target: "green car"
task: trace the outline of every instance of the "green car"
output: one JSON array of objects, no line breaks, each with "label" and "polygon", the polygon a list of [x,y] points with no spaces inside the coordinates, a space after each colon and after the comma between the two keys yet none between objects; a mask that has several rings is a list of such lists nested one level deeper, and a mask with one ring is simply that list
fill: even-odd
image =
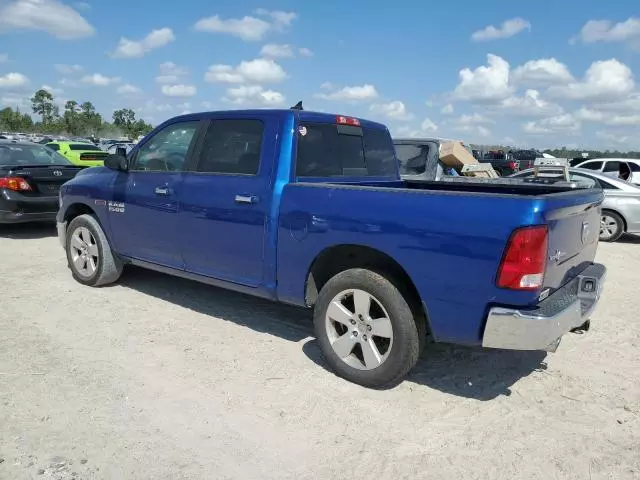
[{"label": "green car", "polygon": [[103,151],[98,147],[90,143],[86,143],[70,141],[54,141],[46,144],[46,146],[56,151],[65,157],[75,165],[85,167],[102,166],[105,158],[108,156],[108,153]]}]

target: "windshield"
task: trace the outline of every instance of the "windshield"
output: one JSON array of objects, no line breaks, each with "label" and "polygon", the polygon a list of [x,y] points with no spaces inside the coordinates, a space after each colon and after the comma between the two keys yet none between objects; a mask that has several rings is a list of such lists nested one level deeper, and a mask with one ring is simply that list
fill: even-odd
[{"label": "windshield", "polygon": [[35,144],[31,145],[12,144],[10,145],[0,145],[0,165],[5,166],[38,165],[71,165],[71,162],[58,153],[47,147]]}]

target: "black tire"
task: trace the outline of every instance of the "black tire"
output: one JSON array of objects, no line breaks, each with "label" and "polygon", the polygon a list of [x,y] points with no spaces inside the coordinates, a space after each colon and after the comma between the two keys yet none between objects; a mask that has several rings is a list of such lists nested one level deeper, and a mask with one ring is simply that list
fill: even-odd
[{"label": "black tire", "polygon": [[[614,242],[618,240],[625,232],[624,221],[620,215],[610,210],[603,210],[602,215],[600,235],[599,240],[605,242]],[[613,228],[609,227],[607,230],[612,232],[611,234],[607,233],[603,233],[603,223],[608,220],[604,219],[610,219],[614,221]]]},{"label": "black tire", "polygon": [[[414,315],[411,303],[397,286],[383,274],[366,269],[356,268],[338,273],[326,283],[319,294],[314,311],[314,322],[315,334],[320,346],[324,358],[337,375],[356,384],[372,388],[382,388],[395,385],[399,381],[412,369],[418,360],[421,350],[424,345],[425,328],[423,315]],[[331,341],[328,335],[325,320],[328,309],[334,298],[342,292],[351,289],[358,289],[370,294],[386,311],[392,326],[393,338],[387,358],[380,365],[369,370],[361,370],[348,364],[338,356],[331,345]]]},{"label": "black tire", "polygon": [[[68,265],[75,280],[84,285],[96,287],[105,285],[116,282],[120,278],[123,268],[123,262],[112,251],[105,234],[97,219],[93,216],[88,214],[84,214],[73,219],[68,225],[66,235],[65,248]],[[83,226],[92,234],[98,253],[95,272],[88,276],[81,274],[79,270],[74,263],[72,257],[71,239],[75,231]]]}]

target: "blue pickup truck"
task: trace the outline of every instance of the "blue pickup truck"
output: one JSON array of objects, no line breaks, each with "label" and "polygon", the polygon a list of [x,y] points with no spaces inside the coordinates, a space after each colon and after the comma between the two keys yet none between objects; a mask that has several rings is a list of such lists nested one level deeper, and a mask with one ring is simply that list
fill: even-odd
[{"label": "blue pickup truck", "polygon": [[415,365],[426,340],[506,349],[555,351],[562,335],[572,330],[588,328],[588,320],[600,296],[606,268],[594,262],[598,241],[602,191],[595,189],[572,189],[562,185],[473,182],[414,182],[401,179],[392,139],[385,125],[357,118],[291,109],[208,112],[175,117],[158,126],[127,155],[110,155],[103,166],[84,170],[61,187],[57,229],[74,279],[83,284],[96,287],[117,281],[128,263],[277,301],[314,309],[314,330],[325,359],[338,375],[367,387],[382,387],[396,384]]}]

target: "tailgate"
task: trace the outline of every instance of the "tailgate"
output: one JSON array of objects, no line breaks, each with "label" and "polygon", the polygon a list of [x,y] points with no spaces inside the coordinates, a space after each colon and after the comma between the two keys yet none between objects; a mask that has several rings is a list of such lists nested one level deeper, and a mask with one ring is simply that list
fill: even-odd
[{"label": "tailgate", "polygon": [[544,210],[544,219],[549,228],[547,265],[544,281],[544,289],[549,288],[553,291],[561,287],[579,274],[592,263],[595,257],[598,244],[603,193],[601,189],[580,189],[565,193],[549,195],[545,201]]}]

